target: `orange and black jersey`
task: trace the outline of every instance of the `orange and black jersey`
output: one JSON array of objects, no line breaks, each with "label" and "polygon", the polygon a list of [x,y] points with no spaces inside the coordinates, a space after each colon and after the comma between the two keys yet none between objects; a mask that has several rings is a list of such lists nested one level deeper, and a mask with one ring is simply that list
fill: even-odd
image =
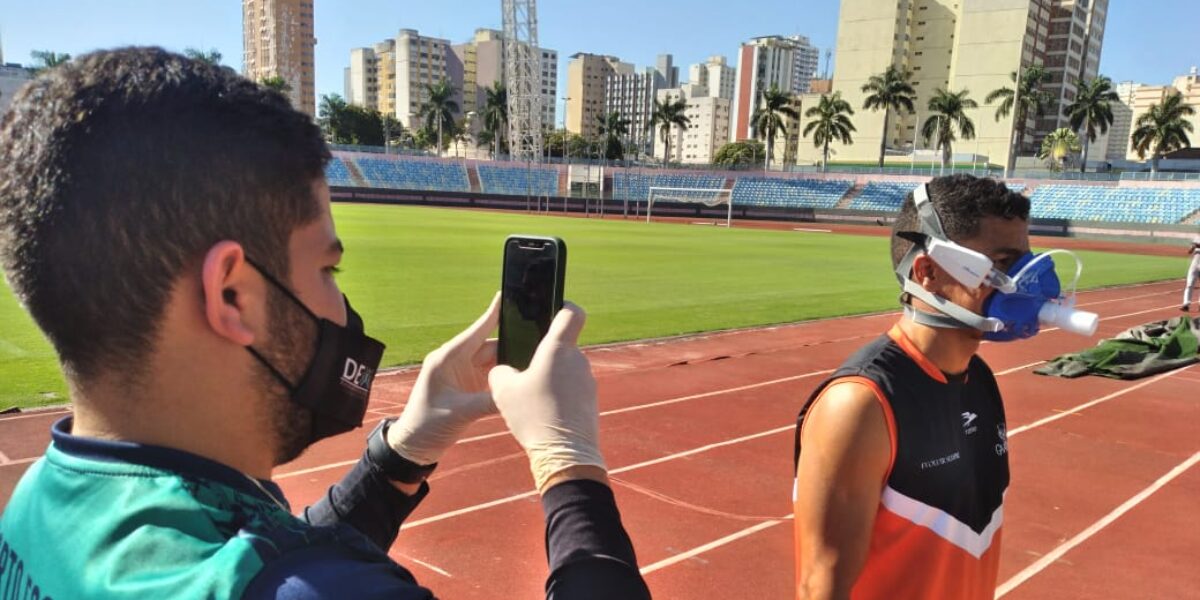
[{"label": "orange and black jersey", "polygon": [[[1006,424],[1001,398],[992,372],[979,356],[973,356],[964,375],[947,377],[910,343],[898,326],[852,356],[813,395],[799,413],[794,454],[798,462],[805,415],[833,382],[854,381],[871,389],[881,404],[891,439],[891,463],[883,484],[865,566],[852,590],[852,598],[993,599],[998,567],[1004,495],[1009,483]],[[800,555],[798,534],[796,558]]]}]

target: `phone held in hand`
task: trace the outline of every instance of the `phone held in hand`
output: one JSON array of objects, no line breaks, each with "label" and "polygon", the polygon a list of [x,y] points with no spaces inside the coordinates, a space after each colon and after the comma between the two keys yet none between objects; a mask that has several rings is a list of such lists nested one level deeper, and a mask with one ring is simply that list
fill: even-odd
[{"label": "phone held in hand", "polygon": [[541,339],[545,336],[554,317],[563,306],[563,298],[567,250],[565,242],[561,238],[526,235],[513,235],[506,238],[503,255],[501,305],[498,351],[498,363],[508,365],[520,370],[527,368]]}]

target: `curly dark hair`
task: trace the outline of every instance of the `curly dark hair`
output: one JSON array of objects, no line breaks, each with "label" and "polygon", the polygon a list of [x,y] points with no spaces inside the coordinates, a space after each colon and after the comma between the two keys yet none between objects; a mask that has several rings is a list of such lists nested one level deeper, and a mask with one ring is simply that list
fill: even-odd
[{"label": "curly dark hair", "polygon": [[0,261],[12,289],[57,350],[66,373],[85,380],[113,369],[132,369],[151,352],[171,288],[217,241],[234,240],[274,273],[289,274],[287,249],[291,232],[320,215],[312,184],[321,178],[330,153],[311,117],[292,108],[285,97],[251,82],[231,70],[154,48],[124,48],[92,53],[47,71],[21,89],[0,125]]},{"label": "curly dark hair", "polygon": [[[990,178],[982,178],[964,174],[957,174],[933,179],[926,185],[930,200],[941,222],[945,234],[953,241],[961,241],[978,235],[983,217],[993,216],[1008,219],[1017,218],[1028,221],[1030,209],[1030,200],[1022,194],[1009,190],[1004,183]],[[893,227],[891,238],[891,256],[894,269],[913,246],[911,242],[898,236],[899,232],[914,232],[919,229],[917,212],[911,191],[906,197]]]}]

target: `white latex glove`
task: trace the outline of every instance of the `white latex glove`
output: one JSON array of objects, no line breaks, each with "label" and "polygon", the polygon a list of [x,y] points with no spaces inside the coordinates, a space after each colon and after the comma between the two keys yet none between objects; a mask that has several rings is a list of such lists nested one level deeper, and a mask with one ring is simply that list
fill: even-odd
[{"label": "white latex glove", "polygon": [[486,312],[465,330],[425,357],[419,375],[400,418],[387,429],[387,439],[390,446],[401,455],[419,465],[428,465],[437,462],[445,451],[456,442],[469,425],[479,418],[495,412],[487,379],[488,372],[496,363],[496,340],[487,337],[498,326],[500,294],[496,294]]},{"label": "white latex glove", "polygon": [[589,363],[576,344],[586,318],[584,310],[568,302],[554,319],[547,334],[539,345],[527,370],[520,372],[507,365],[500,365],[490,371],[489,381],[494,401],[511,432],[526,452],[537,488],[541,492],[554,475],[572,467],[588,466],[604,470],[605,464],[598,447],[598,413],[595,381]]}]

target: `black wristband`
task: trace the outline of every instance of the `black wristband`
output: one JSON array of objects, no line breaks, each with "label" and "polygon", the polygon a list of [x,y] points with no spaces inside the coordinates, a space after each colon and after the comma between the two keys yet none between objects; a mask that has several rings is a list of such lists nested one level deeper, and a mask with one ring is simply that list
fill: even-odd
[{"label": "black wristband", "polygon": [[437,463],[426,465],[419,465],[396,452],[387,442],[386,433],[389,427],[397,418],[389,418],[380,422],[368,437],[367,452],[370,461],[390,480],[408,484],[417,484],[425,480],[437,468]]}]

